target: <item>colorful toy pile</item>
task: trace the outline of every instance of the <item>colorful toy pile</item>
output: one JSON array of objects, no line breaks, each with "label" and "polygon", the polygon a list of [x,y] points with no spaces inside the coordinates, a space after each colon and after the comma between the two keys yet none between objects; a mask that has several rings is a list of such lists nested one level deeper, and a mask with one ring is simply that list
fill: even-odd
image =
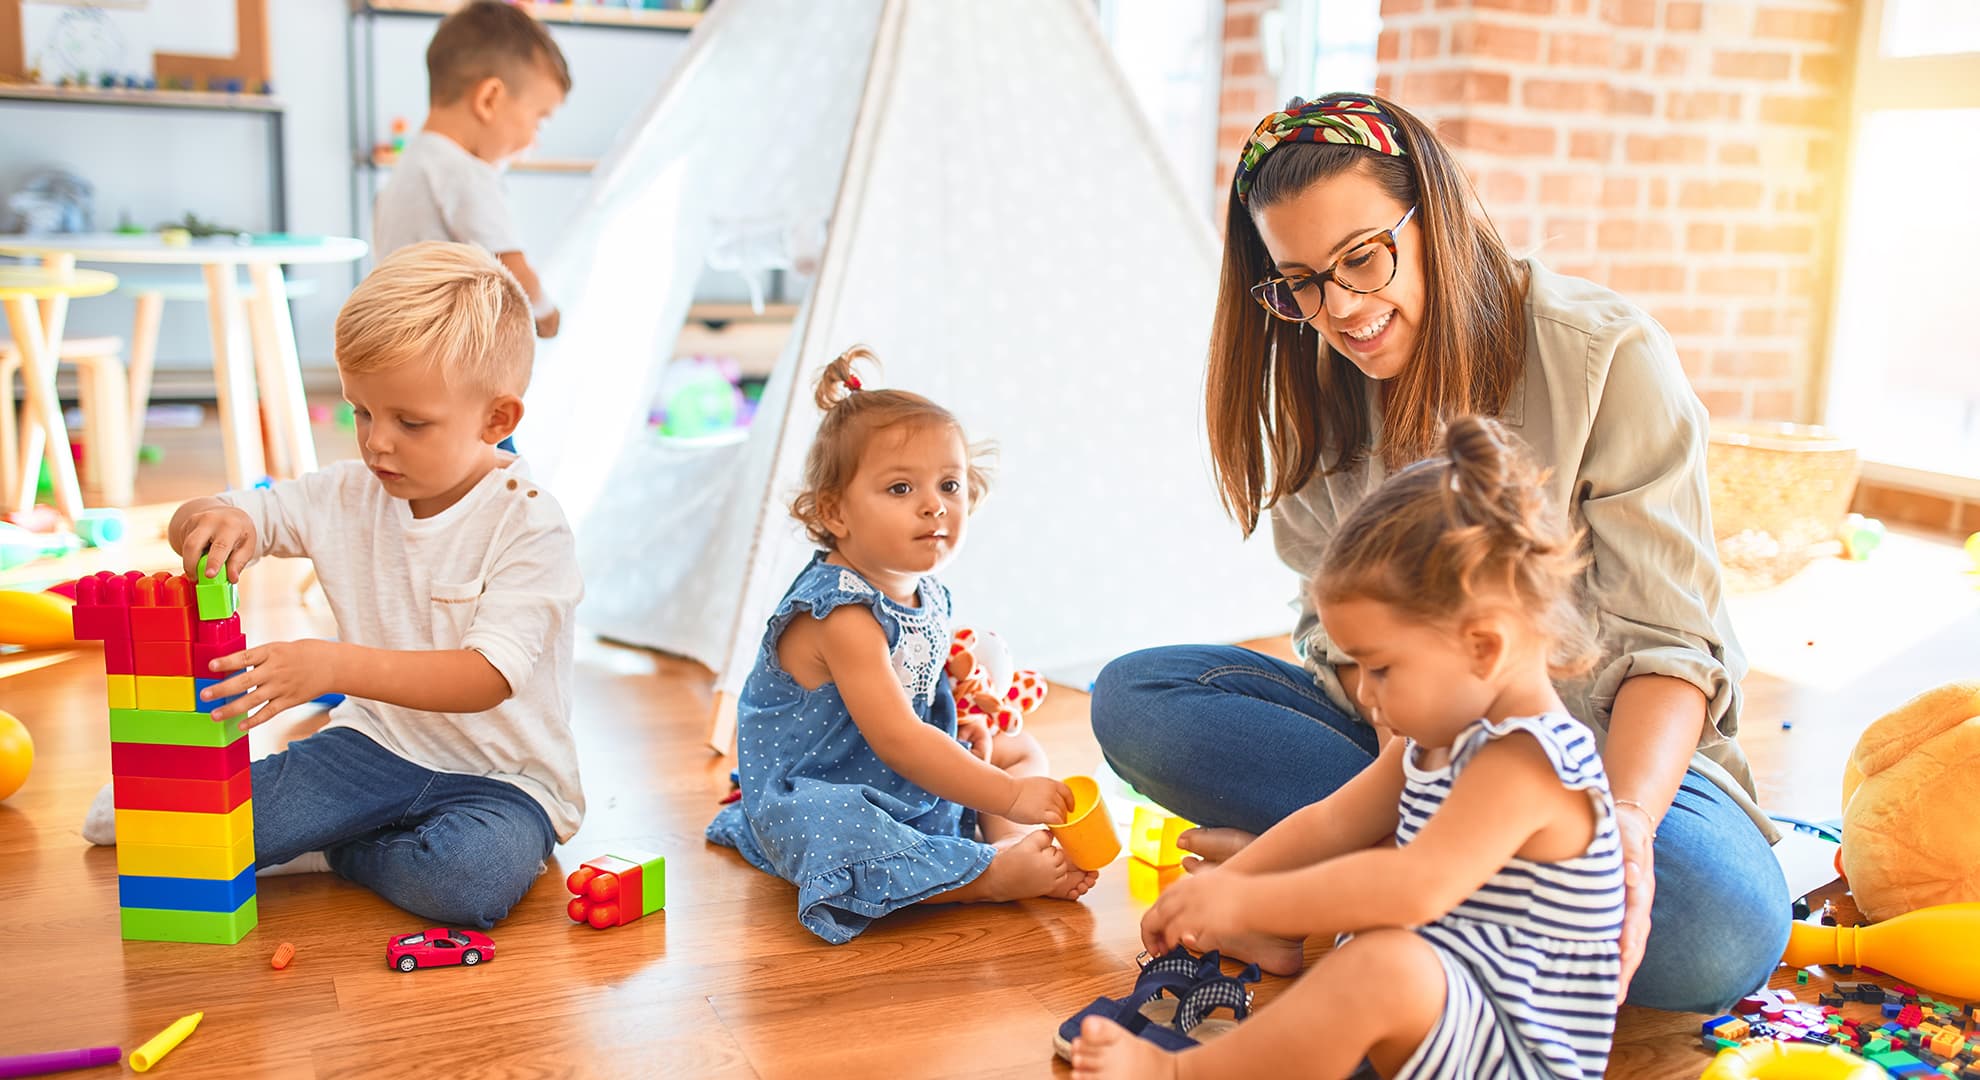
[{"label": "colorful toy pile", "polygon": [[[1963,1033],[1963,1026],[1980,1021],[1974,1009],[1940,1001],[1903,983],[1885,987],[1870,981],[1837,980],[1831,991],[1818,994],[1818,1005],[1804,1004],[1792,990],[1763,990],[1742,1000],[1736,1013],[1712,1018],[1700,1026],[1705,1049],[1728,1054],[1728,1065],[1751,1057],[1750,1048],[1770,1042],[1795,1043],[1846,1050],[1894,1077],[1955,1077],[1959,1080],[1980,1080],[1980,1033]],[[1880,1006],[1885,1020],[1882,1024],[1843,1016],[1843,1005],[1853,1002]],[[1804,1069],[1797,1076],[1817,1075]],[[1736,1075],[1723,1069],[1715,1075]]]},{"label": "colorful toy pile", "polygon": [[181,575],[102,572],[79,580],[73,617],[76,639],[103,641],[108,695],[122,934],[125,939],[234,944],[257,924],[248,746],[237,719],[218,723],[209,715],[225,701],[201,702],[196,694],[220,680],[194,677],[209,672],[210,661],[244,650],[233,585],[206,579],[202,563],[198,587]]}]

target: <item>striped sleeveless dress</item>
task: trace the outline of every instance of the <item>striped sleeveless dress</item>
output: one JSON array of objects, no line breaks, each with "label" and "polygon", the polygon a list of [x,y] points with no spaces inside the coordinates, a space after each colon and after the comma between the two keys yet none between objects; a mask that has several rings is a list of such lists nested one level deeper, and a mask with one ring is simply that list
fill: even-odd
[{"label": "striped sleeveless dress", "polygon": [[1491,1078],[1601,1078],[1605,1072],[1615,1021],[1624,894],[1622,860],[1607,778],[1591,731],[1568,714],[1475,722],[1453,742],[1448,766],[1434,770],[1418,768],[1413,741],[1404,754],[1406,785],[1400,800],[1399,845],[1410,843],[1448,796],[1454,778],[1484,745],[1518,731],[1536,739],[1565,787],[1588,792],[1597,806],[1598,826],[1586,852],[1568,860],[1544,863],[1515,858],[1453,910],[1417,931],[1437,952],[1446,976],[1447,998],[1440,1019],[1397,1076],[1411,1080]]}]

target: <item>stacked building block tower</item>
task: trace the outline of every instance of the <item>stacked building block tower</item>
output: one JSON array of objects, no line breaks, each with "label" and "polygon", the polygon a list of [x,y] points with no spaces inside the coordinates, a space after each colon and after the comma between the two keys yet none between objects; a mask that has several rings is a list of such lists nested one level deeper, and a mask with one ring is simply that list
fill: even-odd
[{"label": "stacked building block tower", "polygon": [[76,639],[103,641],[108,694],[122,938],[132,940],[236,944],[257,922],[248,744],[237,719],[218,723],[210,714],[223,703],[198,701],[197,693],[220,680],[208,677],[210,661],[244,650],[234,587],[223,578],[208,582],[202,561],[197,587],[182,575],[102,572],[78,581],[74,617]]}]

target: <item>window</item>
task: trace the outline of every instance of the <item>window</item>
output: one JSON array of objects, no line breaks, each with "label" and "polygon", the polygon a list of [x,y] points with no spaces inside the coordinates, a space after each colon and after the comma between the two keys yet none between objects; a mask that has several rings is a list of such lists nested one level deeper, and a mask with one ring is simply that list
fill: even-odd
[{"label": "window", "polygon": [[1969,328],[1975,282],[1980,280],[1980,204],[1972,196],[1980,165],[1980,7],[1969,0],[1865,0],[1851,107],[1851,145],[1831,316],[1825,422],[1861,445],[1868,475],[1962,493],[1980,493],[1980,337]]},{"label": "window", "polygon": [[1261,25],[1268,65],[1278,79],[1281,101],[1296,96],[1309,99],[1330,92],[1374,92],[1377,44],[1381,27],[1380,0],[1284,0],[1278,9],[1267,13]]}]

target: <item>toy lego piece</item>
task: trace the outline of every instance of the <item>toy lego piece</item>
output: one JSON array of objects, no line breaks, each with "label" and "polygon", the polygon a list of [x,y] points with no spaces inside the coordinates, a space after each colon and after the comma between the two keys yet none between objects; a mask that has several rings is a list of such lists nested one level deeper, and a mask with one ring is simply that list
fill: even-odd
[{"label": "toy lego piece", "polygon": [[143,575],[135,571],[124,574],[102,571],[79,579],[76,584],[76,604],[73,610],[74,637],[78,640],[107,640],[113,638],[130,639],[130,612],[134,582]]},{"label": "toy lego piece", "polygon": [[665,858],[636,852],[623,855],[605,855],[587,861],[566,878],[567,889],[575,895],[566,907],[572,921],[587,923],[597,929],[623,925],[665,907]]},{"label": "toy lego piece", "polygon": [[246,649],[246,640],[240,629],[238,614],[216,620],[202,620],[194,628],[192,644],[193,675],[201,678],[225,676],[212,670],[211,662]]},{"label": "toy lego piece", "polygon": [[197,712],[204,714],[209,714],[245,695],[241,694],[219,697],[208,700],[203,696],[206,690],[218,685],[225,680],[217,679],[194,678],[194,705]]},{"label": "toy lego piece", "polygon": [[1744,1039],[1750,1034],[1750,1025],[1745,1021],[1729,1014],[1705,1021],[1701,1026],[1701,1036],[1708,1039],[1721,1038],[1736,1042]]},{"label": "toy lego piece", "polygon": [[238,595],[237,586],[225,578],[225,568],[221,567],[221,575],[209,578],[207,574],[207,555],[202,554],[198,560],[195,587],[198,618],[203,621],[220,620],[235,616],[238,605]]},{"label": "toy lego piece", "polygon": [[211,880],[231,880],[254,863],[252,835],[248,834],[229,847],[124,843],[117,844],[118,874],[137,877],[172,877]]},{"label": "toy lego piece", "polygon": [[149,677],[180,677],[189,678],[193,676],[190,642],[161,642],[139,641],[133,643],[133,652],[137,675]]},{"label": "toy lego piece", "polygon": [[110,734],[113,742],[166,744],[180,746],[225,747],[244,737],[239,718],[216,721],[209,715],[190,710],[114,709],[110,709]]},{"label": "toy lego piece", "polygon": [[144,743],[113,742],[111,746],[111,766],[114,775],[176,779],[226,780],[249,765],[248,741],[238,739],[224,747],[213,747]]},{"label": "toy lego piece", "polygon": [[255,867],[249,866],[230,879],[129,875],[120,875],[118,879],[120,906],[127,907],[217,912],[234,912],[256,894]]},{"label": "toy lego piece", "polygon": [[292,943],[282,942],[278,946],[271,959],[271,967],[277,970],[285,969],[291,962],[295,954],[295,948]]},{"label": "toy lego piece", "polygon": [[195,704],[194,688],[191,676],[160,676],[139,674],[135,676],[138,709],[143,710],[193,713]]},{"label": "toy lego piece", "polygon": [[108,706],[112,709],[133,710],[137,709],[136,696],[135,675],[127,674],[106,674],[106,683]]},{"label": "toy lego piece", "polygon": [[224,813],[121,809],[115,811],[116,836],[119,842],[128,842],[216,847],[230,847],[244,836],[251,837],[253,828],[253,800],[249,798],[233,809]]},{"label": "toy lego piece", "polygon": [[251,793],[251,769],[245,768],[224,781],[172,779],[136,776],[113,776],[113,802],[116,809],[155,810],[219,814],[225,814],[248,801]]},{"label": "toy lego piece", "polygon": [[132,604],[130,610],[133,641],[192,641],[193,592],[190,583],[183,577],[160,572],[137,580],[134,584]]}]

